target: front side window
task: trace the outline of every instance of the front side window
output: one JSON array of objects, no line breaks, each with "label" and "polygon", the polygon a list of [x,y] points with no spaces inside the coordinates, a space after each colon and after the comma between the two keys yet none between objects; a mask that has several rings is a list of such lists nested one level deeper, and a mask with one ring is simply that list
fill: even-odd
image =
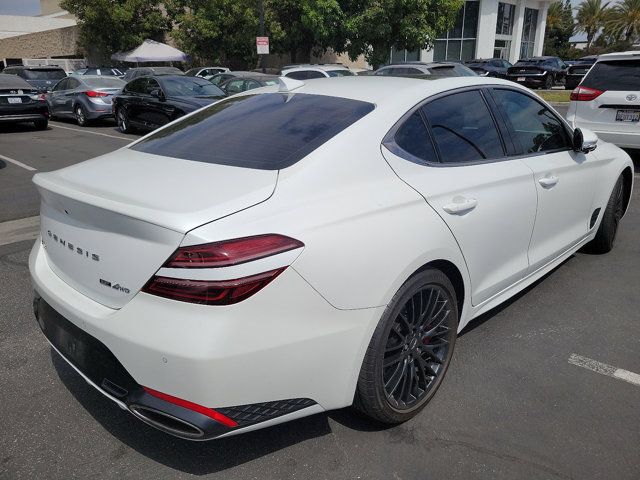
[{"label": "front side window", "polygon": [[501,109],[512,126],[515,136],[516,143],[520,145],[521,153],[531,153],[567,149],[571,149],[571,141],[563,124],[554,114],[543,105],[525,94],[511,90],[498,89],[493,91],[493,95],[496,102]]},{"label": "front side window", "polygon": [[341,70],[328,70],[327,73],[330,77],[352,76],[354,76],[354,73],[349,70],[339,69]]},{"label": "front side window", "polygon": [[503,157],[504,153],[500,137],[490,112],[480,92],[475,90],[451,94],[428,103],[422,108],[428,120],[443,163],[459,163],[479,161],[495,158]]},{"label": "front side window", "polygon": [[54,86],[53,91],[57,91],[66,90],[69,80],[69,78],[65,78],[67,79],[64,79],[59,82]]},{"label": "front side window", "polygon": [[257,95],[248,95],[222,100],[146,137],[130,148],[137,151],[185,160],[255,169],[276,170],[292,165],[373,110],[375,105],[367,102],[321,95],[268,93]]}]

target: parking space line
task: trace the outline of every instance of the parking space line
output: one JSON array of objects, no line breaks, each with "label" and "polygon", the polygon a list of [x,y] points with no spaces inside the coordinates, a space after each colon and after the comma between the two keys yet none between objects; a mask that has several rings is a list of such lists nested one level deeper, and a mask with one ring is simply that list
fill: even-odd
[{"label": "parking space line", "polygon": [[622,380],[640,387],[640,375],[630,371],[622,369],[585,357],[575,354],[571,354],[568,359],[569,363],[598,373]]},{"label": "parking space line", "polygon": [[38,215],[17,220],[8,221],[0,223],[0,246],[27,240],[34,240],[38,235],[40,231],[40,220]]},{"label": "parking space line", "polygon": [[97,135],[113,138],[130,141],[136,140],[136,138],[131,138],[113,135],[93,131],[85,129],[81,129],[64,126],[55,124],[52,124],[50,121],[49,126],[56,128],[59,128],[83,133],[87,133]]},{"label": "parking space line", "polygon": [[4,160],[11,163],[23,168],[29,171],[36,171],[37,169],[23,163],[17,160],[7,157],[3,155],[0,155],[0,159]]}]

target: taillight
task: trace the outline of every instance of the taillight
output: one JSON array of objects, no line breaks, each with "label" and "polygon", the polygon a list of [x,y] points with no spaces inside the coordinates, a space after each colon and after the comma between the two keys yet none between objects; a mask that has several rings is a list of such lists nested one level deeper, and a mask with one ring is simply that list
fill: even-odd
[{"label": "taillight", "polygon": [[287,268],[285,267],[233,280],[192,280],[166,277],[162,276],[155,276],[142,288],[143,292],[175,300],[206,305],[229,305],[237,303],[253,295],[263,288]]},{"label": "taillight", "polygon": [[577,86],[572,92],[570,96],[570,100],[575,101],[589,101],[593,100],[605,92],[603,91],[587,87],[581,86]]},{"label": "taillight", "polygon": [[147,387],[143,387],[144,391],[153,396],[162,400],[196,412],[206,416],[228,427],[234,427],[239,426],[237,422],[215,410],[186,400],[151,389]]},{"label": "taillight", "polygon": [[104,92],[96,91],[89,90],[84,93],[89,97],[104,97],[109,96],[109,94]]},{"label": "taillight", "polygon": [[230,266],[251,261],[303,247],[304,243],[289,237],[276,234],[266,234],[205,244],[181,247],[167,261],[163,266],[167,268],[213,268]]},{"label": "taillight", "polygon": [[[303,243],[287,236],[275,234],[266,234],[211,243],[181,247],[164,263],[163,268],[172,268],[191,269],[228,267],[260,259],[303,247]],[[175,300],[206,305],[229,305],[237,303],[253,295],[263,288],[287,268],[287,266],[244,277],[230,280],[196,280],[155,275],[143,288],[142,291],[151,294]]]}]

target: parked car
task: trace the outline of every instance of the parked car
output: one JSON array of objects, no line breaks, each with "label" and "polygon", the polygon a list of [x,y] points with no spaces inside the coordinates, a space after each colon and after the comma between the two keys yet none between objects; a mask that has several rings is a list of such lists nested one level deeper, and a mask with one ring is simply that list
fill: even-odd
[{"label": "parked car", "polygon": [[114,95],[120,92],[127,83],[114,76],[101,76],[83,75],[65,78],[55,85],[51,92],[46,95],[52,117],[69,118],[74,118],[80,126],[86,126],[90,121],[105,119],[113,116],[112,109],[112,100]]},{"label": "parked car", "polygon": [[212,103],[224,97],[225,93],[219,88],[204,79],[179,75],[161,75],[138,78],[126,84],[121,93],[113,98],[112,109],[120,130],[124,133],[128,133],[137,129],[146,130],[152,130],[195,110]]},{"label": "parked car", "polygon": [[407,62],[405,63],[391,64],[380,68],[373,73],[373,75],[380,76],[417,76],[430,75],[454,77],[457,76],[478,76],[475,72],[463,64],[456,62],[432,62],[428,63],[422,62]]},{"label": "parked car", "polygon": [[33,123],[36,129],[42,130],[47,128],[49,116],[49,110],[43,94],[36,88],[17,75],[9,74],[0,74],[0,123],[15,123],[28,122]]},{"label": "parked car", "polygon": [[124,77],[124,72],[118,68],[112,67],[106,67],[90,67],[77,70],[71,73],[72,76],[83,76],[87,75],[94,76],[107,76]]},{"label": "parked car", "polygon": [[141,67],[129,68],[125,73],[123,79],[127,82],[139,77],[145,76],[156,75],[154,76],[163,75],[184,75],[183,71],[175,67],[168,67],[164,66],[162,67]]},{"label": "parked car", "polygon": [[534,57],[520,60],[507,70],[507,79],[528,87],[550,89],[555,85],[564,82],[567,67],[560,58],[551,56],[545,56],[541,57]]},{"label": "parked car", "polygon": [[24,79],[31,85],[41,91],[50,91],[53,86],[61,79],[67,77],[65,70],[59,67],[53,66],[8,66],[3,71],[4,74],[11,74],[20,76]]},{"label": "parked car", "polygon": [[279,76],[252,72],[239,76],[235,76],[229,79],[220,85],[220,87],[227,95],[231,95],[249,90],[266,86],[278,85],[278,77]]},{"label": "parked car", "polygon": [[215,75],[222,73],[229,72],[231,69],[224,67],[197,67],[186,71],[185,74],[187,76],[195,76],[203,78],[209,80]]},{"label": "parked car", "polygon": [[228,72],[220,73],[213,76],[208,80],[215,85],[219,86],[226,82],[229,79],[246,75],[253,75],[257,72],[247,71],[230,71]]},{"label": "parked car", "polygon": [[513,65],[504,59],[496,58],[490,59],[476,59],[465,62],[465,65],[475,72],[478,76],[485,76],[501,78],[506,78],[508,69]]},{"label": "parked car", "polygon": [[571,126],[591,129],[602,139],[624,148],[639,149],[640,143],[640,52],[636,51],[625,52],[600,55],[579,85],[571,92],[571,102],[568,109],[567,118]]},{"label": "parked car", "polygon": [[304,64],[300,65],[284,66],[279,75],[299,80],[304,80],[318,78],[324,78],[346,76],[352,76],[357,75],[346,67],[336,64]]},{"label": "parked car", "polygon": [[565,89],[570,89],[572,90],[579,85],[581,81],[591,67],[596,61],[598,57],[596,54],[592,56],[587,56],[575,61],[574,63],[567,68],[565,85]]},{"label": "parked car", "polygon": [[284,79],[278,87],[224,99],[114,152],[58,171],[37,173],[33,178],[41,195],[41,237],[35,242],[29,261],[38,324],[53,347],[99,392],[149,425],[185,439],[202,440],[237,434],[352,404],[368,417],[391,425],[413,418],[434,396],[450,364],[458,332],[474,319],[541,279],[585,245],[597,253],[612,250],[617,226],[630,201],[634,166],[626,153],[585,130],[573,129],[546,103],[522,86],[501,79],[472,77],[433,79],[362,77],[308,81]]}]

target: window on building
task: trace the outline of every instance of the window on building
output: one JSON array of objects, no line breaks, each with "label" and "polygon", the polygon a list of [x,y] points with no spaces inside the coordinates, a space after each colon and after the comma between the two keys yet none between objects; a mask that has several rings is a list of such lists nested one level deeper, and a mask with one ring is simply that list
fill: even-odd
[{"label": "window on building", "polygon": [[536,9],[525,8],[524,18],[522,39],[520,51],[520,59],[530,58],[534,56],[534,52],[535,38],[538,20],[538,10]]},{"label": "window on building", "polygon": [[511,45],[511,40],[500,40],[496,39],[494,45],[494,55],[493,53],[494,58],[508,59]]},{"label": "window on building", "polygon": [[405,49],[397,49],[392,46],[389,63],[399,63],[411,61],[420,61],[420,50],[409,51]]},{"label": "window on building", "polygon": [[475,58],[476,42],[478,25],[479,7],[479,1],[466,1],[463,7],[459,12],[454,25],[451,29],[438,37],[435,42],[434,49],[434,61],[453,60],[470,60]]},{"label": "window on building", "polygon": [[501,35],[512,35],[513,31],[514,18],[515,14],[515,5],[507,3],[499,3],[498,6],[497,22],[496,27],[496,34]]}]

